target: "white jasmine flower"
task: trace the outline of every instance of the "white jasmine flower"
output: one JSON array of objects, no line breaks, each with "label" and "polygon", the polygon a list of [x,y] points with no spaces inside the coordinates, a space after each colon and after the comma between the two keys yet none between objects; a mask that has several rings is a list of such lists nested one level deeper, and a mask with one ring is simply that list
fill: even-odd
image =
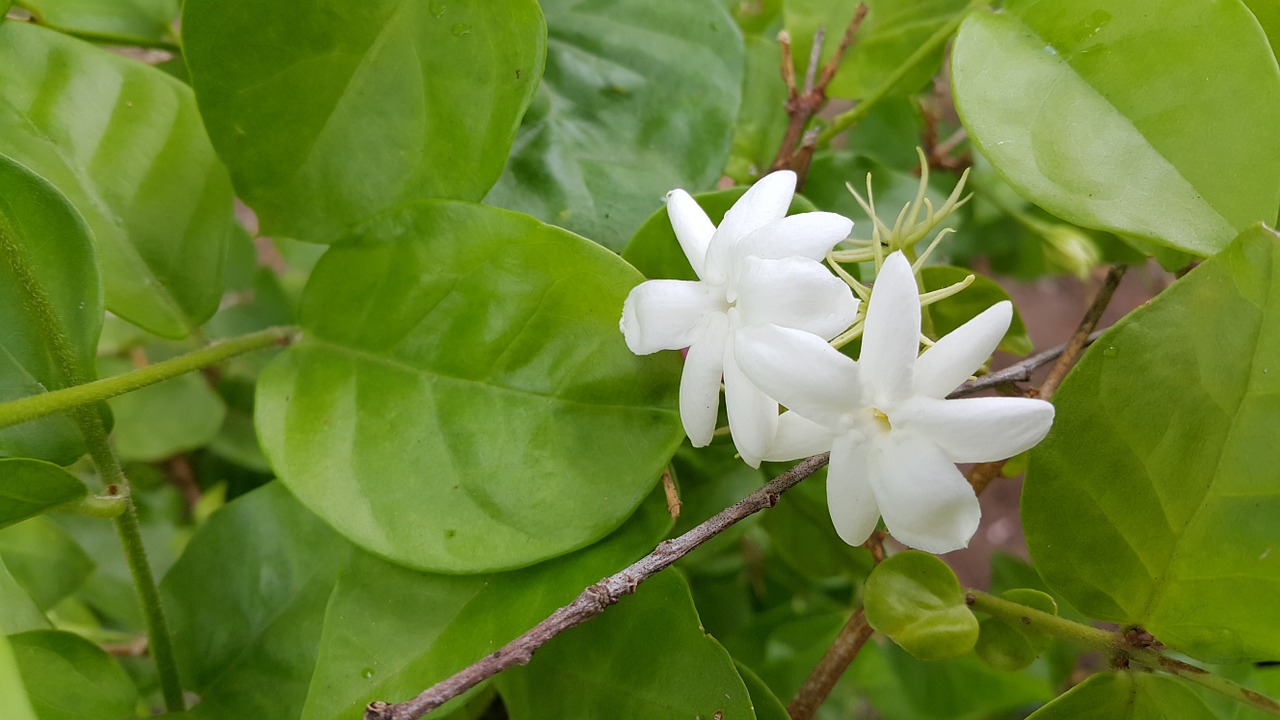
[{"label": "white jasmine flower", "polygon": [[760,324],[787,328],[821,342],[843,332],[856,316],[857,304],[849,287],[819,263],[849,233],[853,222],[835,213],[814,212],[785,217],[795,189],[796,174],[783,170],[762,178],[732,206],[717,229],[689,194],[677,189],[667,196],[667,210],[677,237],[699,281],[649,280],[634,288],[625,302],[620,326],[629,348],[637,354],[688,348],[680,389],[680,408],[683,425],[694,446],[710,444],[718,415],[720,386],[723,377],[730,430],[738,451],[746,462],[756,468],[773,439],[778,424],[778,405],[742,374],[735,359],[745,343],[739,331]]},{"label": "white jasmine flower", "polygon": [[917,358],[921,321],[920,303],[911,266],[900,252],[886,258],[868,304],[860,361],[855,362],[812,335],[784,328],[766,326],[743,329],[738,362],[751,381],[791,410],[782,416],[775,442],[765,459],[790,460],[831,450],[827,490],[830,513],[839,536],[853,546],[867,541],[881,515],[893,536],[906,545],[939,554],[965,547],[978,527],[980,510],[976,495],[954,464],[997,460],[1018,454],[1041,441],[1052,423],[1054,408],[1050,403],[1034,399],[997,397],[948,400],[944,398],[975,371],[993,351],[1011,323],[1012,305],[1007,301],[996,304],[940,340]]}]

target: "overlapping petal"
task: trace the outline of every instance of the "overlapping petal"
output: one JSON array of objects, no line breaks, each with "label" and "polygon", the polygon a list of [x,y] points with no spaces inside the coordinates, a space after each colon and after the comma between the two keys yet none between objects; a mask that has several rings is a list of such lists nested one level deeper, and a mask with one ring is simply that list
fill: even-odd
[{"label": "overlapping petal", "polygon": [[773,442],[778,424],[778,404],[755,385],[743,374],[735,360],[734,340],[731,334],[724,362],[724,382],[727,417],[732,438],[741,458],[751,467],[757,468]]},{"label": "overlapping petal", "polygon": [[792,200],[796,182],[795,172],[787,171],[777,171],[766,176],[751,186],[726,214],[711,239],[704,266],[705,274],[699,277],[715,282],[724,282],[729,276],[733,262],[738,257],[735,253],[735,245],[740,239],[767,224],[784,218]]},{"label": "overlapping petal", "polygon": [[787,217],[759,228],[738,241],[734,253],[739,258],[753,255],[765,259],[776,259],[799,256],[822,262],[835,245],[848,237],[853,225],[852,221],[839,214],[827,212],[808,212]]},{"label": "overlapping petal", "polygon": [[675,280],[649,280],[635,287],[625,300],[620,326],[629,349],[634,353],[644,355],[663,350],[672,350],[690,347],[700,335],[704,319],[708,314],[723,310],[722,294],[715,288],[700,282]]},{"label": "overlapping petal", "polygon": [[720,384],[723,371],[723,359],[729,331],[728,317],[720,313],[708,315],[700,338],[690,348],[686,357],[680,386],[679,399],[681,419],[687,435],[695,448],[708,445],[713,438],[719,407]]},{"label": "overlapping petal", "polygon": [[856,316],[858,304],[849,286],[816,261],[797,257],[767,260],[749,256],[742,263],[729,299],[735,301],[744,326],[766,323],[807,331],[828,340],[848,328]]},{"label": "overlapping petal", "polygon": [[788,411],[779,416],[777,432],[768,452],[763,459],[769,461],[788,461],[812,456],[831,449],[834,437],[830,429],[826,426],[813,422],[792,411]]},{"label": "overlapping petal", "polygon": [[992,461],[1011,457],[1034,446],[1047,434],[1054,417],[1054,406],[1046,401],[1023,398],[989,397],[946,400],[922,397],[915,397],[902,404],[891,418],[895,426],[927,438],[940,448],[950,462],[961,463]]},{"label": "overlapping petal", "polygon": [[961,473],[936,445],[914,432],[896,431],[873,438],[869,454],[869,480],[889,532],[902,543],[931,553],[944,553],[966,547],[978,527],[981,512],[976,495]]},{"label": "overlapping petal", "polygon": [[803,331],[771,325],[757,325],[744,328],[736,333],[736,348],[737,362],[747,376],[768,395],[805,418],[834,430],[844,422],[845,415],[864,406],[857,364],[831,347],[819,337]]},{"label": "overlapping petal", "polygon": [[906,399],[913,392],[913,370],[918,353],[921,317],[917,286],[910,264],[901,253],[893,253],[885,261],[876,279],[867,311],[859,363],[865,382],[874,394],[874,403],[890,404]]},{"label": "overlapping petal", "polygon": [[1006,332],[1012,320],[1013,308],[1009,301],[1000,301],[940,339],[920,356],[916,363],[914,381],[915,393],[920,396],[938,398],[944,397],[968,379],[987,359],[995,349]]},{"label": "overlapping petal", "polygon": [[710,243],[716,228],[705,212],[687,192],[677,189],[667,195],[666,204],[668,215],[674,232],[684,253],[698,277],[704,279],[705,260]]},{"label": "overlapping petal", "polygon": [[869,478],[870,465],[868,447],[861,435],[851,433],[835,438],[831,451],[827,481],[827,494],[829,509],[833,524],[838,534],[846,543],[856,546],[865,542],[876,528],[881,511]]}]

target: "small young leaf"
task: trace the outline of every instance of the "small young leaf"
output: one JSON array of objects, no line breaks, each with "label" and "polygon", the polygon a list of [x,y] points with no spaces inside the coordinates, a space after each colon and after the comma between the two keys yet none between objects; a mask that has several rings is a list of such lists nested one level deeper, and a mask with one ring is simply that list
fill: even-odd
[{"label": "small young leaf", "polygon": [[1129,672],[1106,672],[1093,675],[1029,716],[1027,720],[1215,720],[1216,716],[1195,693],[1178,680],[1154,674]]},{"label": "small young leaf", "polygon": [[[1050,638],[1044,634],[1033,631],[1020,624],[1013,624],[997,618],[986,618],[980,622],[980,633],[975,649],[977,656],[996,670],[1017,671],[1029,666],[1048,645]],[[1032,589],[1018,588],[1001,593],[1001,598],[1052,614],[1057,615],[1057,604],[1047,593]]]},{"label": "small young leaf", "polygon": [[953,571],[937,557],[917,551],[907,551],[892,556],[879,564],[872,572],[865,585],[864,604],[867,619],[871,626],[889,637],[914,656],[923,660],[940,660],[965,654],[973,649],[979,633],[978,621],[965,602],[964,594]]},{"label": "small young leaf", "polygon": [[72,633],[52,630],[37,630],[9,636],[8,640],[32,706],[40,720],[117,720],[135,715],[139,694],[132,680],[117,661],[92,642]]},{"label": "small young leaf", "polygon": [[0,459],[0,529],[40,514],[63,504],[86,496],[88,491],[83,482],[57,465],[36,460],[22,458]]}]

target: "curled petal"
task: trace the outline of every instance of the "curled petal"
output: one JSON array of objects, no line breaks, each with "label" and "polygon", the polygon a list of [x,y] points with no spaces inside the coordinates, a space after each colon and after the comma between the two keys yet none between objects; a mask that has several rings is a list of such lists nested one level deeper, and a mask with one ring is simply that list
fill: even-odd
[{"label": "curled petal", "polygon": [[919,435],[895,430],[874,438],[870,454],[870,481],[888,530],[899,542],[930,553],[944,553],[966,547],[978,527],[981,513],[976,495],[964,477],[936,445]]},{"label": "curled petal", "polygon": [[875,281],[866,316],[859,364],[875,402],[890,405],[905,399],[911,395],[913,388],[913,371],[919,347],[921,316],[917,286],[910,264],[900,252],[895,252],[886,259]]},{"label": "curled petal", "polygon": [[788,411],[779,416],[777,431],[773,442],[764,460],[778,462],[800,459],[831,450],[834,437],[830,429],[825,426],[811,421],[792,411]]},{"label": "curled petal", "polygon": [[681,417],[686,433],[694,447],[703,447],[710,443],[714,434],[719,406],[720,383],[723,372],[723,361],[728,333],[728,318],[723,314],[717,313],[707,316],[704,331],[699,339],[690,348],[685,360],[679,395]]},{"label": "curled petal", "polygon": [[643,355],[663,350],[681,349],[695,344],[701,331],[704,317],[721,309],[723,300],[718,289],[700,282],[675,280],[649,280],[633,288],[624,303],[620,327],[629,348],[636,354]]},{"label": "curled petal", "polygon": [[942,398],[968,379],[994,351],[1010,325],[1013,313],[1012,304],[1008,301],[1000,301],[940,339],[920,356],[915,367],[914,385],[916,394],[934,398]]},{"label": "curled petal", "polygon": [[803,331],[771,325],[757,325],[740,329],[736,334],[736,361],[748,378],[769,396],[807,419],[835,430],[845,415],[861,408],[863,404],[857,364],[831,347],[819,337]]},{"label": "curled petal", "polygon": [[735,256],[740,258],[752,255],[767,259],[774,259],[797,256],[819,261],[823,260],[836,244],[847,238],[853,226],[853,221],[836,213],[824,212],[809,212],[786,217],[761,227],[739,240],[734,251]]},{"label": "curled petal", "polygon": [[875,494],[868,479],[869,471],[868,447],[864,438],[858,433],[851,433],[836,438],[832,447],[827,477],[827,494],[830,514],[838,535],[849,545],[856,546],[863,544],[875,530],[880,514]]},{"label": "curled petal", "polygon": [[716,228],[705,212],[687,192],[677,189],[667,195],[666,204],[668,215],[676,236],[693,269],[699,278],[703,277],[705,257]]},{"label": "curled petal", "polygon": [[903,404],[890,418],[894,426],[928,438],[954,463],[987,462],[1011,457],[1034,446],[1047,434],[1054,417],[1054,405],[1043,400],[1020,398],[991,397],[944,400],[917,396]]},{"label": "curled petal", "polygon": [[751,467],[757,468],[773,442],[778,424],[779,405],[755,385],[741,372],[734,358],[733,339],[731,335],[724,361],[724,381],[727,416],[732,439],[742,459]]},{"label": "curled petal", "polygon": [[817,262],[805,258],[793,257],[774,260],[764,260],[757,257],[747,257],[740,265],[731,292],[736,291],[736,305],[744,325],[767,323],[807,331],[828,340],[849,328],[856,316],[858,304],[849,286]]},{"label": "curled petal", "polygon": [[786,214],[794,194],[796,175],[791,171],[777,171],[766,176],[751,186],[726,214],[710,242],[705,265],[706,275],[698,276],[713,282],[723,282],[728,274],[736,243],[746,235],[769,223],[782,219]]}]

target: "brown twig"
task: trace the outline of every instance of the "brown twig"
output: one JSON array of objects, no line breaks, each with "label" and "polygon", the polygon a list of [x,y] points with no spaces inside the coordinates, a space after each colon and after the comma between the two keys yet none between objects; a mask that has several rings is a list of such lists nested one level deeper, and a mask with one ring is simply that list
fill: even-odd
[{"label": "brown twig", "polygon": [[788,705],[787,712],[792,720],[811,720],[874,631],[867,621],[863,609],[859,608],[844,625],[822,659],[814,669]]},{"label": "brown twig", "polygon": [[828,454],[824,453],[802,461],[758,490],[675,539],[663,541],[648,555],[621,571],[585,589],[573,602],[560,608],[531,629],[494,652],[424,691],[409,701],[393,704],[375,701],[366,706],[364,720],[415,720],[506,669],[528,663],[537,649],[557,635],[602,613],[622,597],[635,592],[639,584],[666,568],[691,551],[743,519],[776,504],[783,493],[828,463]]},{"label": "brown twig", "polygon": [[673,521],[678,520],[682,507],[682,503],[670,467],[667,467],[664,471],[661,480],[663,487],[669,514]]},{"label": "brown twig", "polygon": [[[1068,343],[1063,343],[1043,352],[1002,369],[969,381],[963,384],[946,397],[951,398],[958,398],[1011,383],[1030,381],[1033,371],[1059,358],[1067,348]],[[1102,334],[1100,330],[1091,334],[1086,339],[1086,346],[1094,341]]]}]

